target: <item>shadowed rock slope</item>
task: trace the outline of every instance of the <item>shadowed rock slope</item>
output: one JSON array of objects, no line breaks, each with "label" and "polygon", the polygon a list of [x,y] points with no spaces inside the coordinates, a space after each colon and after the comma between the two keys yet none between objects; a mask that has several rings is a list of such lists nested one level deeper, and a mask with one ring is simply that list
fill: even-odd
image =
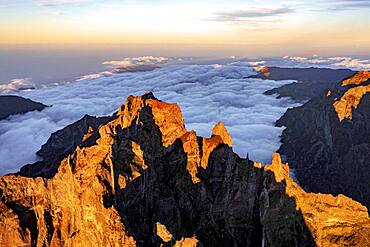
[{"label": "shadowed rock slope", "polygon": [[95,144],[84,146],[84,142],[60,162],[53,178],[39,177],[25,177],[19,174],[0,177],[0,246],[288,246],[368,246],[370,237],[370,222],[366,207],[342,195],[337,196],[306,193],[289,177],[289,167],[282,163],[278,154],[274,154],[272,164],[263,168],[248,159],[242,159],[232,151],[232,140],[223,124],[219,123],[213,130],[210,138],[198,137],[195,132],[186,130],[180,109],[177,105],[158,101],[151,93],[138,97],[130,96],[114,118],[98,128],[99,134]]},{"label": "shadowed rock slope", "polygon": [[29,99],[27,99],[17,96],[0,96],[0,120],[6,119],[8,117],[12,115],[27,113],[27,112],[36,110],[40,111],[47,107],[47,106],[42,104],[42,103],[35,102]]},{"label": "shadowed rock slope", "polygon": [[279,150],[291,167],[295,168],[297,177],[301,185],[308,191],[336,194],[344,194],[370,207],[370,80],[370,73],[365,71],[357,73],[353,76],[343,80],[340,86],[320,97],[311,100],[302,106],[288,110],[277,123],[278,126],[287,126],[282,135],[282,145]]}]

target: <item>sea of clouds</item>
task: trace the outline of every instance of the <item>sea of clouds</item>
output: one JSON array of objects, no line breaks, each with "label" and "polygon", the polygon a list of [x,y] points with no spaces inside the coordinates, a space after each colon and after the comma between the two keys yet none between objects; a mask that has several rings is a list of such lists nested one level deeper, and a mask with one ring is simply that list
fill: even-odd
[{"label": "sea of clouds", "polygon": [[46,141],[52,133],[81,118],[86,114],[101,116],[112,114],[125,100],[128,95],[140,95],[150,91],[154,92],[155,96],[164,101],[178,103],[181,107],[187,130],[195,129],[200,136],[210,136],[213,126],[219,121],[223,121],[233,138],[234,149],[240,156],[245,157],[248,153],[250,158],[263,163],[269,163],[273,152],[277,150],[280,145],[280,136],[283,129],[274,126],[275,121],[289,108],[301,104],[288,98],[278,99],[274,96],[269,96],[262,94],[267,90],[293,82],[255,79],[246,78],[256,73],[252,66],[267,65],[290,67],[320,67],[366,69],[369,65],[368,60],[361,60],[344,57],[333,58],[311,57],[295,57],[273,58],[253,62],[232,57],[228,59],[216,61],[194,61],[190,59],[156,57],[148,56],[136,58],[127,58],[121,61],[107,61],[103,63],[108,66],[107,71],[86,75],[70,82],[42,85],[33,90],[34,86],[30,78],[13,80],[7,84],[3,84],[0,89],[3,94],[16,94],[52,106],[40,112],[36,111],[14,116],[0,122],[0,174],[17,171],[22,165],[36,161],[39,158],[35,154]]},{"label": "sea of clouds", "polygon": [[348,57],[325,57],[317,55],[312,55],[314,56],[309,56],[305,57],[301,56],[288,56],[273,58],[266,58],[263,60],[257,62],[261,65],[275,66],[282,67],[308,68],[309,67],[323,68],[342,69],[350,69],[358,71],[361,70],[370,70],[370,59],[363,59]]}]

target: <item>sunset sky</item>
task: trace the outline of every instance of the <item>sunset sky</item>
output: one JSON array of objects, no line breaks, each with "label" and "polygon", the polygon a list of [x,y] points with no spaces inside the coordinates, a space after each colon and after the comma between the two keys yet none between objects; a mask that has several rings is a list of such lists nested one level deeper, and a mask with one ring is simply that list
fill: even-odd
[{"label": "sunset sky", "polygon": [[370,0],[310,0],[292,1],[258,0],[243,1],[233,0],[200,1],[190,0],[186,1],[166,0],[151,1],[147,0],[103,0],[1,0],[0,5],[0,45],[55,45],[84,46],[125,45],[138,47],[148,45],[162,47],[166,45],[180,49],[184,47],[199,49],[217,47],[220,51],[230,49],[234,51],[249,52],[256,54],[306,54],[318,52],[330,54],[362,54],[370,52]]}]

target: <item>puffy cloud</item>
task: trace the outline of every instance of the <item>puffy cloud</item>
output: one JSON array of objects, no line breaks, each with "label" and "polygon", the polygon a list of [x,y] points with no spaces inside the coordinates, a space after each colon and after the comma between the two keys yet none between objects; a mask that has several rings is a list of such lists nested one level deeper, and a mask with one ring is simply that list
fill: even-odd
[{"label": "puffy cloud", "polygon": [[334,66],[343,67],[358,69],[357,68],[368,70],[370,69],[370,60],[366,60],[352,59],[346,59],[339,61],[336,63],[334,63]]},{"label": "puffy cloud", "polygon": [[122,61],[106,61],[102,63],[105,65],[109,65],[115,67],[126,67],[131,66],[133,65],[131,61],[129,60],[124,60]]},{"label": "puffy cloud", "polygon": [[327,59],[327,60],[334,61],[350,60],[353,58],[349,57],[330,57],[328,58]]},{"label": "puffy cloud", "polygon": [[97,115],[107,115],[117,110],[120,104],[123,104],[129,94],[140,95],[148,91],[153,91],[157,98],[165,101],[178,103],[182,110],[187,129],[195,129],[199,135],[210,136],[212,127],[219,121],[223,121],[233,137],[234,149],[237,153],[244,157],[249,153],[251,158],[266,163],[270,162],[272,152],[276,151],[280,145],[279,138],[283,128],[274,127],[274,122],[290,107],[297,105],[287,98],[278,99],[273,96],[267,96],[263,94],[266,90],[283,85],[292,81],[277,81],[254,79],[245,79],[256,72],[248,62],[233,61],[225,63],[209,64],[177,64],[139,73],[122,73],[98,77],[93,76],[86,80],[54,87],[37,89],[29,92],[21,92],[17,94],[52,106],[40,112],[32,112],[22,115],[14,116],[5,121],[0,121],[0,166],[4,172],[16,171],[23,164],[33,162],[37,159],[35,153],[48,138],[51,133],[81,118],[84,114]]},{"label": "puffy cloud", "polygon": [[292,61],[299,62],[304,62],[308,60],[306,57],[293,57],[285,56],[284,59],[288,59]]},{"label": "puffy cloud", "polygon": [[266,64],[266,61],[253,61],[248,63],[252,66],[262,66]]},{"label": "puffy cloud", "polygon": [[163,57],[143,56],[142,57],[126,58],[124,60],[118,61],[107,61],[103,62],[104,65],[108,65],[116,68],[120,68],[136,66],[147,65],[158,65],[165,64],[168,60],[168,58]]},{"label": "puffy cloud", "polygon": [[311,57],[298,57],[284,56],[282,60],[269,61],[270,65],[280,66],[297,67],[317,67],[338,68],[347,68],[357,70],[366,70],[370,69],[370,60],[363,60],[355,58],[347,57],[322,57],[315,55]]},{"label": "puffy cloud", "polygon": [[31,90],[35,88],[35,84],[31,81],[31,78],[23,78],[21,79],[14,79],[7,83],[0,84],[0,93],[9,93],[17,91],[26,90]]},{"label": "puffy cloud", "polygon": [[113,75],[113,73],[109,71],[102,71],[104,72],[90,74],[82,76],[75,81],[80,81],[91,80],[99,78],[103,76],[107,77]]},{"label": "puffy cloud", "polygon": [[[106,61],[102,63],[105,65],[107,65],[115,70],[112,71],[119,73],[126,72],[139,72],[151,70],[155,69],[168,62],[169,60],[170,59],[164,57],[142,56],[144,57],[125,58],[124,60],[116,61]],[[174,62],[179,62],[178,60]]]}]

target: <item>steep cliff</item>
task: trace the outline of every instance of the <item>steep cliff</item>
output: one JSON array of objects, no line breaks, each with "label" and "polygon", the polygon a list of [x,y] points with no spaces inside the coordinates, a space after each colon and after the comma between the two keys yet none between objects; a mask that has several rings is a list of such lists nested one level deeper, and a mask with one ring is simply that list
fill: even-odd
[{"label": "steep cliff", "polygon": [[193,131],[186,131],[179,106],[157,100],[151,93],[138,97],[130,96],[114,118],[92,132],[99,132],[95,144],[85,145],[83,136],[80,145],[57,165],[57,171],[53,177],[25,177],[20,174],[7,175],[0,178],[0,246],[345,246],[368,246],[370,237],[370,221],[366,207],[342,195],[337,196],[306,193],[289,177],[289,167],[282,163],[278,154],[274,154],[272,164],[264,168],[247,159],[242,159],[232,151],[232,140],[223,123],[216,124],[210,138],[200,137]]},{"label": "steep cliff", "polygon": [[370,83],[370,72],[360,72],[344,80],[338,86],[322,96],[311,100],[300,107],[288,110],[284,116],[276,122],[278,126],[286,126],[282,136],[282,145],[279,150],[291,167],[295,168],[297,177],[303,187],[310,191],[337,194],[344,194],[361,202],[368,207],[370,206]]}]

